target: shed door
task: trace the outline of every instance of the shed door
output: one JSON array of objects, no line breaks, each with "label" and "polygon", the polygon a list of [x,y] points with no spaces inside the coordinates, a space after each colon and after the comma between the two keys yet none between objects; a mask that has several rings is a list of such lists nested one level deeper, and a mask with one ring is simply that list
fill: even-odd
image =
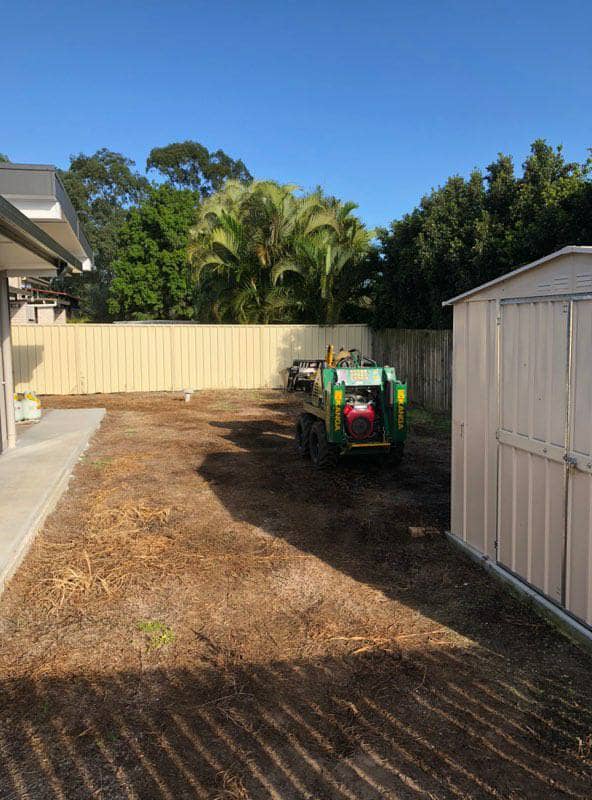
[{"label": "shed door", "polygon": [[563,603],[566,524],[566,447],[568,358],[570,302],[553,300],[531,302],[502,302],[499,359],[499,428],[497,561],[502,565],[556,602]]},{"label": "shed door", "polygon": [[592,373],[592,299],[573,301],[571,311],[572,318],[571,325],[572,335],[570,359],[569,404],[568,475],[566,565],[566,590],[565,605],[567,610],[592,626]]}]

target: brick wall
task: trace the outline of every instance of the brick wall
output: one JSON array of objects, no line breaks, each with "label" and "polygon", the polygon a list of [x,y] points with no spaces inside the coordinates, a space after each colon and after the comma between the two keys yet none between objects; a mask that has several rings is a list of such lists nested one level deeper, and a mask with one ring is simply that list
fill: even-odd
[{"label": "brick wall", "polygon": [[41,306],[41,305],[37,307],[37,324],[44,325],[50,324],[54,324],[55,318],[55,308],[52,306]]},{"label": "brick wall", "polygon": [[11,324],[28,324],[30,323],[28,311],[28,303],[21,301],[10,303],[10,318]]}]

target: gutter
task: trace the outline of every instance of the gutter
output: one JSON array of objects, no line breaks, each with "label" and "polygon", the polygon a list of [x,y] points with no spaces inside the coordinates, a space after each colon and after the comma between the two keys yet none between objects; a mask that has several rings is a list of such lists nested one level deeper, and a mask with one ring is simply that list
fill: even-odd
[{"label": "gutter", "polygon": [[12,241],[28,250],[56,268],[60,272],[75,269],[82,271],[82,262],[46,233],[8,201],[0,194],[0,230]]}]

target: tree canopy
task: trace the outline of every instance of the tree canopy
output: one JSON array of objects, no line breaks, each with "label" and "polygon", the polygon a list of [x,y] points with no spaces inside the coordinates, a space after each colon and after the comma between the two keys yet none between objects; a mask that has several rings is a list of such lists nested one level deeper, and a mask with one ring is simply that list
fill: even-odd
[{"label": "tree canopy", "polygon": [[158,178],[152,182],[124,155],[102,148],[92,155],[78,154],[61,176],[95,251],[96,273],[56,281],[82,298],[83,310],[93,319],[164,317],[227,322],[311,322],[368,321],[376,327],[448,327],[451,321],[449,309],[442,309],[442,301],[567,244],[592,243],[592,161],[567,162],[561,148],[535,140],[519,174],[510,155],[500,153],[484,171],[474,170],[467,178],[456,174],[421,199],[416,208],[384,229],[369,231],[355,213],[356,205],[325,195],[321,189],[305,193],[292,185],[253,180],[243,161],[190,140],[152,149],[145,167]]},{"label": "tree canopy", "polygon": [[592,243],[592,184],[590,180],[591,160],[579,164],[565,161],[561,147],[554,148],[542,140],[535,140],[520,177],[515,175],[512,157],[502,154],[486,168],[485,174],[475,170],[467,179],[455,175],[423,198],[417,208],[378,233],[380,249],[379,277],[375,284],[375,309],[374,324],[379,327],[446,327],[450,325],[450,310],[442,308],[442,301],[568,244]]},{"label": "tree canopy", "polygon": [[206,199],[198,209],[197,223],[191,231],[190,256],[197,280],[196,313],[200,320],[224,322],[264,322],[297,321],[328,323],[337,322],[347,307],[362,303],[366,274],[363,264],[371,248],[371,234],[353,213],[356,206],[325,197],[320,190],[307,194],[298,192],[297,187],[269,181],[257,181],[245,186],[236,181],[229,181],[223,190]]},{"label": "tree canopy", "polygon": [[203,198],[221,189],[226,180],[231,179],[246,183],[253,179],[242,160],[234,160],[221,149],[211,152],[203,145],[193,140],[172,143],[164,147],[152,148],[146,163],[147,172],[153,170],[159,173],[176,188],[187,188],[198,192]]},{"label": "tree canopy", "polygon": [[[60,176],[76,210],[95,254],[95,272],[81,276],[65,276],[55,280],[56,287],[71,291],[81,297],[81,310],[91,319],[102,321],[130,313],[139,318],[150,318],[159,313],[187,316],[186,308],[162,298],[163,306],[148,300],[144,309],[131,299],[152,298],[151,290],[138,287],[123,289],[124,264],[128,265],[127,275],[132,279],[134,262],[137,279],[141,274],[131,252],[131,241],[143,225],[145,239],[144,246],[162,257],[168,252],[170,259],[162,270],[170,272],[164,283],[171,282],[171,263],[180,266],[178,247],[166,250],[167,233],[150,227],[146,220],[155,209],[154,183],[136,169],[135,162],[122,154],[102,148],[91,155],[81,154],[71,156],[69,169],[60,171]],[[191,191],[193,207],[201,197],[220,187],[228,176],[249,181],[250,176],[243,162],[235,161],[220,150],[211,153],[200,143],[189,141],[152,149],[146,168],[157,170],[163,177],[171,192],[179,191],[181,196],[174,201],[172,193],[163,193],[159,207],[179,216],[173,222],[168,215],[162,226],[174,229],[177,236],[183,225],[186,235],[195,218],[188,219],[185,213],[188,201],[185,192]],[[146,240],[153,230],[155,237],[149,249]],[[177,277],[180,286],[185,282],[186,275]],[[145,202],[147,206],[145,215],[138,214]],[[114,264],[117,259],[118,274],[114,274]],[[111,291],[111,284],[116,279],[115,287]],[[184,272],[188,263],[185,257]]]},{"label": "tree canopy", "polygon": [[194,220],[198,199],[196,193],[189,190],[175,190],[169,184],[151,188],[140,206],[132,208],[119,233],[117,255],[111,266],[113,276],[109,288],[108,311],[116,319],[187,319],[193,316],[193,282],[187,256],[189,230]]},{"label": "tree canopy", "polygon": [[147,194],[150,185],[147,179],[134,169],[136,163],[121,154],[103,148],[90,155],[80,154],[71,157],[69,170],[60,171],[60,177],[78,214],[95,256],[95,271],[89,275],[58,279],[56,283],[80,296],[82,311],[94,319],[108,319],[107,301],[112,274],[112,263],[118,252],[120,231],[126,221],[129,209],[137,206]]}]

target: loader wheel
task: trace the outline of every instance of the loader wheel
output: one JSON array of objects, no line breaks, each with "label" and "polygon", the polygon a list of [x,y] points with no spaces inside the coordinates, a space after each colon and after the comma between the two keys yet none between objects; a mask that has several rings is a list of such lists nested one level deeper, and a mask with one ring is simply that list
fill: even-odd
[{"label": "loader wheel", "polygon": [[336,466],[338,458],[338,451],[336,447],[328,442],[324,423],[319,420],[312,425],[309,438],[309,451],[312,464],[318,469],[328,469]]},{"label": "loader wheel", "polygon": [[302,457],[309,457],[309,438],[314,419],[311,415],[304,413],[297,420],[295,436],[297,453]]}]

